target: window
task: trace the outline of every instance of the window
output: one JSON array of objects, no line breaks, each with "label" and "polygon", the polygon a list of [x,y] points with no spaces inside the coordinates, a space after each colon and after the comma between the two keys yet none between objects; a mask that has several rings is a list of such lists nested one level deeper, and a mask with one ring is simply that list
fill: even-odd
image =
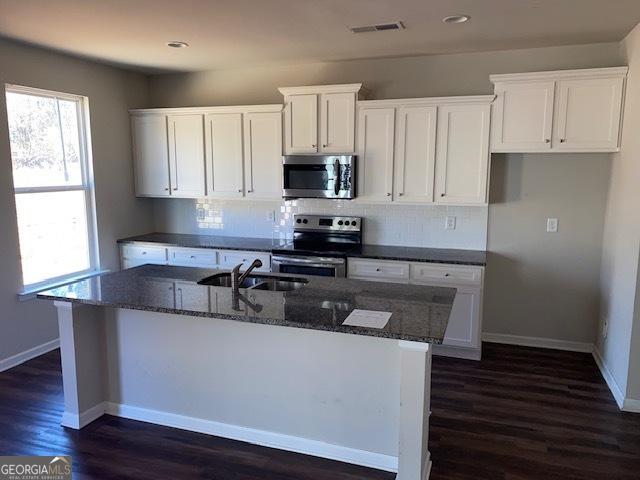
[{"label": "window", "polygon": [[87,127],[88,102],[85,97],[6,85],[6,99],[22,269],[24,290],[37,289],[75,276],[89,273],[97,269],[97,250],[94,219],[93,183]]}]

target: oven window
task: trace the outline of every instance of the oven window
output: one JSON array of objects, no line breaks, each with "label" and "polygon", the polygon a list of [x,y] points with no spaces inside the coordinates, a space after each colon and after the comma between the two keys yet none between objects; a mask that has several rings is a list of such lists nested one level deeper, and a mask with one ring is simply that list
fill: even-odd
[{"label": "oven window", "polygon": [[316,267],[297,265],[291,265],[281,264],[279,268],[280,268],[280,273],[285,273],[305,275],[310,275],[330,277],[335,277],[335,267]]},{"label": "oven window", "polygon": [[333,179],[324,165],[285,165],[285,189],[318,190],[328,190]]}]

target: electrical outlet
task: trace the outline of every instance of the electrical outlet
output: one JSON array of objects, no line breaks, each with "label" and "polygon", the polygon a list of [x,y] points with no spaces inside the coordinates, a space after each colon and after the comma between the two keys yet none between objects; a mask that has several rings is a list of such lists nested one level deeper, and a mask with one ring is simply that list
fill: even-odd
[{"label": "electrical outlet", "polygon": [[608,319],[604,319],[602,323],[602,335],[603,339],[605,339],[607,338],[608,328]]},{"label": "electrical outlet", "polygon": [[275,215],[275,210],[268,210],[267,213],[266,217],[268,221],[270,221],[275,222],[276,214]]},{"label": "electrical outlet", "polygon": [[454,216],[448,216],[446,217],[445,228],[447,230],[455,230],[456,226],[456,217]]},{"label": "electrical outlet", "polygon": [[558,226],[559,222],[557,218],[547,218],[547,232],[550,233],[557,233],[558,231]]}]

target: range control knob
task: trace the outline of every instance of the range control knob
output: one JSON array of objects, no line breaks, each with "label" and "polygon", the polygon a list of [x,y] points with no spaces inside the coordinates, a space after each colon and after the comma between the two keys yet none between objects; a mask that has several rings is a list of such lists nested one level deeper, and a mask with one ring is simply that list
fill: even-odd
[{"label": "range control knob", "polygon": [[298,223],[301,223],[301,219],[297,219],[296,222],[296,223],[300,224]]},{"label": "range control knob", "polygon": [[357,222],[356,221],[352,221],[351,224],[351,225],[355,227],[357,224]]},{"label": "range control knob", "polygon": [[307,224],[308,223],[308,219],[303,219],[303,224]]},{"label": "range control knob", "polygon": [[337,223],[339,224],[337,225],[343,225],[343,221],[341,220],[340,219]]}]

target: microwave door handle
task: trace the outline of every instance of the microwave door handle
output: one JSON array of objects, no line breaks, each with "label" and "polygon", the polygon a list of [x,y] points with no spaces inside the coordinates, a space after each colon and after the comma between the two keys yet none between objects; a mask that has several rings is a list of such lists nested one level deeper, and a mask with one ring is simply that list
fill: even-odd
[{"label": "microwave door handle", "polygon": [[336,196],[339,195],[340,191],[341,183],[341,166],[340,164],[339,159],[336,158],[334,162],[335,179],[334,182],[334,192]]}]

